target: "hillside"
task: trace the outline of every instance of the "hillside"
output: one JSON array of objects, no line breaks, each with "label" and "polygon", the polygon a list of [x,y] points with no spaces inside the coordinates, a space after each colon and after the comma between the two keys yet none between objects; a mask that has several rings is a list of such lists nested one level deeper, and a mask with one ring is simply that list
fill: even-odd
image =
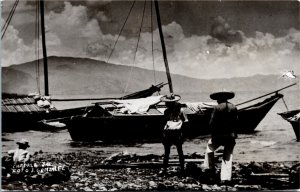
[{"label": "hillside", "polygon": [[[122,94],[130,75],[131,68],[127,66],[108,64],[104,62],[85,58],[59,57],[52,56],[48,58],[49,72],[49,81],[50,93],[53,95],[89,95]],[[207,80],[191,78],[184,76],[172,74],[172,78],[175,92],[179,93],[186,92],[211,92],[215,90],[226,88],[227,90],[240,91],[268,91],[278,89],[294,82],[293,81],[285,80],[275,75],[258,75],[250,77],[223,79],[217,79]],[[2,68],[2,92],[23,94],[32,92],[36,92],[37,88],[36,75],[36,63],[34,61]],[[154,83],[153,71],[139,68],[133,68],[131,77],[128,85],[127,92],[135,91],[147,88]],[[166,76],[164,72],[156,72],[157,82],[167,82]],[[40,75],[41,86],[43,86],[43,68],[41,64]],[[296,86],[289,89],[294,90],[300,88]],[[169,90],[166,85],[164,91]]]}]

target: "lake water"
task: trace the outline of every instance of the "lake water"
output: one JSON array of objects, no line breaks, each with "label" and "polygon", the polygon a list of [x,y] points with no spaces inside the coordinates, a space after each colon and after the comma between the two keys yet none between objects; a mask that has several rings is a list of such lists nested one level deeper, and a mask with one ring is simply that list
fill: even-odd
[{"label": "lake water", "polygon": [[[286,111],[283,101],[279,100],[258,126],[255,133],[246,135],[240,134],[234,151],[234,159],[239,162],[262,161],[299,161],[300,142],[296,142],[296,138],[291,125],[280,117],[277,113]],[[79,151],[102,150],[110,154],[125,151],[132,153],[145,154],[151,153],[161,155],[163,154],[163,147],[161,143],[147,143],[132,145],[104,145],[100,142],[88,143],[73,142],[71,139],[67,130],[62,130],[54,133],[50,132],[33,131],[10,133],[2,134],[2,153],[6,153],[8,150],[16,147],[15,142],[22,138],[29,140],[31,146],[29,149],[32,153],[41,150],[45,152],[70,152]],[[183,148],[185,154],[192,153],[204,153],[209,136],[208,134],[185,142]],[[290,110],[300,108],[300,99],[298,91],[283,91],[285,101]],[[232,102],[235,104],[257,97],[266,93],[262,92],[238,92]],[[191,93],[189,94],[181,94],[183,101],[207,101],[212,102],[209,98],[209,93]],[[89,101],[83,102],[58,102],[54,103],[57,108],[63,108],[76,107],[92,103]],[[171,151],[171,155],[176,155],[176,150],[174,146]]]}]

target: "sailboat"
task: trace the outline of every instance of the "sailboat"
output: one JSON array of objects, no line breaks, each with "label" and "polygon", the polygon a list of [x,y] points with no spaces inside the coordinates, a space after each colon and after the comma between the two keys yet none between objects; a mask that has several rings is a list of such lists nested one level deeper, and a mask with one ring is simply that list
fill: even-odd
[{"label": "sailboat", "polygon": [[[72,140],[77,141],[95,141],[100,140],[106,142],[119,142],[160,141],[164,124],[163,113],[167,106],[158,99],[162,96],[141,97],[136,99],[127,99],[117,100],[109,99],[98,102],[83,115],[75,115],[69,118],[65,118],[62,122],[66,124]],[[278,92],[294,85],[290,85],[283,88],[261,96],[239,104],[236,106],[240,106],[249,102],[271,95],[271,96],[260,102],[237,109],[239,118],[238,125],[240,133],[252,133],[257,126],[270,110],[277,101],[284,96]],[[208,126],[212,111],[214,106],[208,103],[197,102],[196,108],[186,103],[181,103],[189,122],[183,124],[183,130],[185,138],[191,139],[203,134],[207,134],[209,131]],[[158,28],[166,72],[170,93],[174,93],[172,83],[170,72],[161,24],[158,1],[154,0]]]},{"label": "sailboat", "polygon": [[[33,129],[36,130],[49,130],[51,131],[66,127],[60,123],[59,120],[70,117],[74,115],[79,115],[83,114],[90,109],[90,106],[59,110],[54,107],[50,107],[51,101],[74,101],[71,99],[50,99],[49,95],[48,74],[48,67],[45,32],[44,11],[44,0],[37,0],[37,7],[39,11],[41,21],[39,26],[37,26],[38,30],[41,28],[42,44],[43,55],[44,69],[44,78],[45,86],[44,96],[37,95],[15,94],[2,94],[2,104],[1,108],[2,112],[2,132],[8,132],[25,131]],[[160,83],[152,86],[150,88],[123,96],[119,98],[113,98],[116,99],[130,99],[148,96],[152,95],[155,92],[160,91],[160,88],[166,84]],[[7,28],[12,17],[15,9],[18,4],[18,0],[15,3],[10,15],[3,29]],[[41,105],[40,106],[39,102],[47,102],[49,106]],[[88,100],[102,100],[103,98],[98,99],[96,98],[93,99],[89,98]],[[3,31],[2,38],[3,38],[6,30]],[[48,98],[44,101],[41,101],[45,98]],[[75,99],[78,101],[79,99]],[[86,100],[88,99],[81,99]]]},{"label": "sailboat", "polygon": [[[2,94],[2,107],[1,105],[2,113],[2,132],[11,132],[33,130],[38,130],[55,131],[59,129],[64,129],[66,126],[62,123],[64,119],[67,119],[75,115],[82,115],[93,108],[93,106],[87,106],[68,109],[59,110],[54,107],[50,109],[38,106],[37,101],[33,96],[26,95],[8,94]],[[89,99],[90,101],[95,100],[120,99],[132,99],[149,96],[156,92],[160,90],[164,85],[163,83],[159,83],[158,85],[153,85],[147,89],[139,91],[123,96],[119,98],[95,98]],[[88,99],[51,99],[57,101],[75,101],[86,100]]]}]

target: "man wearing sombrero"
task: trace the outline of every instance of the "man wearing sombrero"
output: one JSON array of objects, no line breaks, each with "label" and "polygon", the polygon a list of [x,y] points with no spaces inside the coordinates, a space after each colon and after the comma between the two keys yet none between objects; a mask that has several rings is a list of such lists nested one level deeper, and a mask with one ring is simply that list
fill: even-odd
[{"label": "man wearing sombrero", "polygon": [[167,170],[170,152],[171,146],[174,145],[176,146],[179,157],[180,165],[180,170],[182,174],[184,170],[184,157],[182,147],[183,142],[182,125],[185,120],[185,118],[181,109],[181,104],[177,102],[179,101],[181,97],[172,93],[172,94],[165,96],[161,98],[161,101],[165,102],[167,108],[164,113],[166,124],[163,131],[163,143],[165,152],[164,154],[163,167],[163,171],[160,172],[160,174],[166,174]]},{"label": "man wearing sombrero", "polygon": [[29,142],[25,139],[21,139],[20,141],[16,142],[18,144],[18,148],[17,149],[8,151],[8,154],[12,156],[13,158],[13,162],[16,163],[25,163],[29,161],[30,157],[29,151],[27,150],[26,149],[31,146],[29,146]]},{"label": "man wearing sombrero", "polygon": [[232,92],[223,91],[221,92],[217,92],[210,95],[210,99],[217,100],[218,104],[214,109],[211,117],[210,124],[211,138],[208,142],[206,151],[205,156],[204,166],[215,173],[214,166],[214,151],[218,149],[220,146],[224,146],[223,158],[221,168],[221,183],[227,183],[231,181],[232,169],[232,157],[233,151],[235,144],[235,140],[237,136],[236,132],[237,126],[237,108],[231,103],[226,100],[232,99],[236,95]]}]

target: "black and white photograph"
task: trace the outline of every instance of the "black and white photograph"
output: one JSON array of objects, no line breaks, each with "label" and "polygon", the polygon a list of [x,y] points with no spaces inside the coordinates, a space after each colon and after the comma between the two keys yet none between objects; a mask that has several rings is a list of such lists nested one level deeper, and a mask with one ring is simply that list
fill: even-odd
[{"label": "black and white photograph", "polygon": [[300,189],[300,144],[299,140],[300,124],[300,6],[299,0],[97,0],[1,0],[1,136],[1,191],[262,191],[269,190],[293,191]]}]

